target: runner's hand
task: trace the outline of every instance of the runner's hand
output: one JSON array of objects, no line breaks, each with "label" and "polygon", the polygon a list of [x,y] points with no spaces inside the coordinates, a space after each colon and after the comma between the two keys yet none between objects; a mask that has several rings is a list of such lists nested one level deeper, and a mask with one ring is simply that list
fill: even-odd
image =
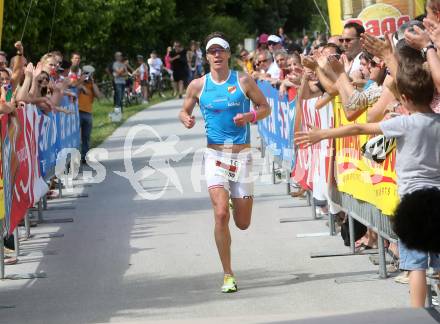
[{"label": "runner's hand", "polygon": [[252,121],[248,119],[250,118],[245,114],[238,113],[233,119],[234,123],[238,126],[242,127],[246,125],[248,123]]},{"label": "runner's hand", "polygon": [[186,128],[190,129],[191,128],[195,125],[195,116],[191,116],[190,115],[186,116],[182,118],[182,122]]}]

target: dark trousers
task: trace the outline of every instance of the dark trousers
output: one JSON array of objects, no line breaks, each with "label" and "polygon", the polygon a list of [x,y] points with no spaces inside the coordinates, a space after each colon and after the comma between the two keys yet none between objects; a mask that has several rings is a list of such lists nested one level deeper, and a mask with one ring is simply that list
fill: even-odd
[{"label": "dark trousers", "polygon": [[116,83],[115,86],[115,105],[116,107],[120,107],[122,113],[123,107],[123,100],[125,88],[125,84],[120,84]]},{"label": "dark trousers", "polygon": [[90,141],[92,129],[93,122],[92,121],[92,114],[90,113],[79,111],[80,116],[80,120],[81,140],[81,159],[84,161],[90,146]]}]

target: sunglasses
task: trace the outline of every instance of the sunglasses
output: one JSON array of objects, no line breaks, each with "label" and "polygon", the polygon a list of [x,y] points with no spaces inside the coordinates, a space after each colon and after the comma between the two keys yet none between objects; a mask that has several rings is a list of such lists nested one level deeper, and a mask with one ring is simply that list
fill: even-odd
[{"label": "sunglasses", "polygon": [[279,44],[278,42],[269,41],[268,44],[269,46],[273,46]]},{"label": "sunglasses", "polygon": [[39,78],[38,82],[41,83],[44,81],[49,82],[49,78],[45,77],[40,79]]},{"label": "sunglasses", "polygon": [[257,64],[259,64],[269,61],[269,59],[267,59],[263,60],[257,61]]},{"label": "sunglasses", "polygon": [[226,49],[222,48],[217,48],[215,49],[211,49],[207,50],[207,53],[211,55],[215,55],[217,53],[221,54],[226,52]]},{"label": "sunglasses", "polygon": [[245,54],[241,54],[240,57],[244,58],[248,56],[250,54],[246,53],[243,53]]},{"label": "sunglasses", "polygon": [[339,42],[344,43],[344,42],[346,43],[350,43],[352,40],[359,39],[359,37],[353,37],[351,38],[341,38],[340,37]]}]

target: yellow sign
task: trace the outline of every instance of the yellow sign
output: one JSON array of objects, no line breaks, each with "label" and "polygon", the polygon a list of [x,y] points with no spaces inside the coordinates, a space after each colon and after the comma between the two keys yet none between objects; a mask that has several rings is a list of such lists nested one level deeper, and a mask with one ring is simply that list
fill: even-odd
[{"label": "yellow sign", "polygon": [[377,36],[382,35],[386,32],[393,33],[404,23],[415,17],[424,13],[425,0],[327,0],[330,22],[331,32],[334,36],[342,33],[343,25],[351,20],[362,24],[367,32]]},{"label": "yellow sign", "polygon": [[[362,156],[361,151],[361,147],[372,137],[363,135],[348,137],[335,140],[335,147],[336,155],[334,172],[337,184],[338,190],[351,195],[355,198],[369,203],[380,209],[384,215],[392,215],[399,201],[397,189],[395,167],[395,150],[389,154],[384,162],[379,164]],[[335,100],[334,111],[335,128],[352,123],[347,121],[341,104],[339,100]],[[367,114],[365,111],[356,121],[356,123],[366,123],[367,119]]]}]

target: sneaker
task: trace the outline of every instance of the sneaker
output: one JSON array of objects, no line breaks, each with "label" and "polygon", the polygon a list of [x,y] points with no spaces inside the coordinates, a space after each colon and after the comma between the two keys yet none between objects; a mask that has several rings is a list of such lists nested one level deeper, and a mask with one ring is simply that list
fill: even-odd
[{"label": "sneaker", "polygon": [[403,271],[402,273],[394,278],[394,280],[396,283],[407,284],[409,283],[409,272],[407,271]]},{"label": "sneaker", "polygon": [[221,288],[221,291],[224,293],[230,293],[237,292],[237,285],[234,276],[233,276],[229,274],[225,274],[224,277],[224,282]]}]

